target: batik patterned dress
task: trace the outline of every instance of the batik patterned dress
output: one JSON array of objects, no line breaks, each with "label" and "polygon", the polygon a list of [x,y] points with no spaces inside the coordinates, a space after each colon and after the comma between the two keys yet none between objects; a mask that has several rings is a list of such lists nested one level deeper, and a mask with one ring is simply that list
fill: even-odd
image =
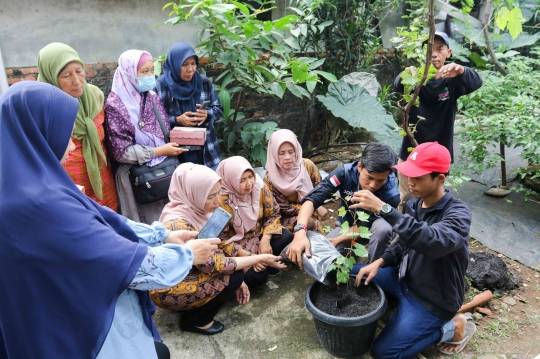
[{"label": "batik patterned dress", "polygon": [[[264,182],[270,189],[280,209],[281,225],[291,231],[293,230],[299,211],[301,207],[301,203],[299,203],[297,194],[295,193],[289,196],[286,196],[273,186],[267,172],[264,178]],[[316,187],[322,180],[318,168],[311,160],[304,158],[303,163],[310,177],[313,187]],[[320,227],[319,229],[320,233],[325,233]]]},{"label": "batik patterned dress", "polygon": [[[100,169],[100,173],[102,181],[102,190],[103,198],[101,201],[97,199],[93,191],[87,171],[86,164],[83,156],[82,145],[82,141],[72,137],[73,142],[76,148],[73,152],[70,152],[68,157],[63,166],[68,174],[75,183],[84,187],[86,195],[98,203],[115,211],[118,209],[118,204],[115,186],[114,178],[112,174],[110,162],[108,161],[106,167]],[[104,120],[104,112],[102,109],[93,121],[97,129],[99,140],[104,153],[106,154],[104,139],[105,139]]]},{"label": "batik patterned dress", "polygon": [[[188,310],[202,306],[214,298],[228,286],[230,277],[236,269],[237,266],[235,258],[229,258],[226,253],[231,257],[237,256],[241,247],[234,242],[227,244],[223,241],[218,248],[205,264],[194,266],[183,281],[172,287],[159,290],[153,290],[149,291],[152,300],[159,308],[178,311]],[[166,222],[165,225],[170,231],[181,230],[197,231],[198,229],[188,222],[182,219],[177,219]]]},{"label": "batik patterned dress", "polygon": [[[272,194],[269,188],[265,185],[260,192],[260,198],[259,213],[257,223],[255,227],[249,231],[244,233],[244,237],[240,240],[234,243],[241,246],[245,250],[246,250],[258,255],[260,239],[263,235],[282,235],[282,228],[280,221],[279,207]],[[234,217],[224,232],[221,237],[224,242],[235,235],[234,224]],[[229,213],[234,216],[234,210],[229,205],[228,195],[220,195],[220,206]],[[228,256],[227,248],[223,250]],[[250,268],[245,268],[244,271],[246,271]]]}]

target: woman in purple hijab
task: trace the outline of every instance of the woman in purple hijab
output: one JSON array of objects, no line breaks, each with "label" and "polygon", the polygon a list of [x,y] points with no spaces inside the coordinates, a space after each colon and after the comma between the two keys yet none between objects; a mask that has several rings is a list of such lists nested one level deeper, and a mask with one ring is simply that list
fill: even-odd
[{"label": "woman in purple hijab", "polygon": [[154,109],[159,113],[168,132],[170,128],[168,118],[158,95],[151,90],[155,85],[154,67],[152,57],[148,52],[137,50],[128,50],[121,55],[118,62],[119,65],[115,73],[112,86],[112,91],[109,95],[105,106],[106,126],[108,139],[107,144],[110,155],[120,164],[115,175],[116,187],[121,214],[132,220],[149,224],[158,219],[164,206],[168,201],[167,199],[143,205],[136,202],[130,182],[128,170],[131,164],[154,166],[160,163],[168,156],[176,156],[188,150],[176,148],[177,143],[165,143],[164,135]]}]

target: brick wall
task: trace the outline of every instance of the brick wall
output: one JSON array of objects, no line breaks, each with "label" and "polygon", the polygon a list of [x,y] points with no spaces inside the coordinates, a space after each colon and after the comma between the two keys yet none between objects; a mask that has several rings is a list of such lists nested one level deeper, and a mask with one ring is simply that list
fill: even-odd
[{"label": "brick wall", "polygon": [[[116,62],[108,62],[106,63],[96,63],[86,64],[86,78],[87,82],[97,86],[104,91],[106,99],[111,89],[112,80],[115,70],[118,66]],[[8,80],[8,84],[11,85],[17,82],[28,80],[35,81],[38,75],[38,71],[37,67],[24,67],[20,68],[7,68],[6,72]]]}]

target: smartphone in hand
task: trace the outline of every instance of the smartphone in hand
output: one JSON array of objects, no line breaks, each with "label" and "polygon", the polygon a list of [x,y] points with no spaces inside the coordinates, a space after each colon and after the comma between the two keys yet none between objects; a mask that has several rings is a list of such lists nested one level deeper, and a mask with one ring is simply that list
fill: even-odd
[{"label": "smartphone in hand", "polygon": [[230,221],[232,217],[232,215],[220,207],[218,207],[214,212],[208,221],[203,227],[198,234],[197,239],[212,238],[218,238]]},{"label": "smartphone in hand", "polygon": [[200,109],[206,110],[210,105],[211,101],[207,101],[209,100],[205,101],[204,101],[199,108]]}]

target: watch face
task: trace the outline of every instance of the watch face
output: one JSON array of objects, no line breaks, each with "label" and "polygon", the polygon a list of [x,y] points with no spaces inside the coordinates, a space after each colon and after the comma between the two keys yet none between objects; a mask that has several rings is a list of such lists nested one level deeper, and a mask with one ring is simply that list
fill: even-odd
[{"label": "watch face", "polygon": [[390,213],[390,212],[392,208],[389,204],[383,204],[381,208],[381,211],[386,214]]},{"label": "watch face", "polygon": [[294,232],[296,232],[305,228],[305,226],[301,224],[298,224],[294,226],[293,231]]}]

